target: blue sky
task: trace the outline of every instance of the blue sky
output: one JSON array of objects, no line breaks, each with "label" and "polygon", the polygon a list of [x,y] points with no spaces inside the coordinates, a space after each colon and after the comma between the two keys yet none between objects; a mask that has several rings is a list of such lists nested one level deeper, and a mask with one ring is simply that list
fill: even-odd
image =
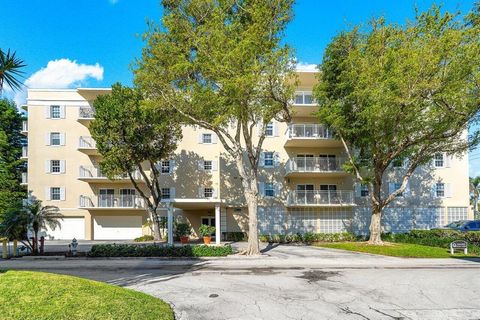
[{"label": "blue sky", "polygon": [[[26,84],[30,87],[77,87],[109,86],[116,81],[131,85],[132,77],[130,67],[135,58],[140,57],[142,45],[141,35],[146,29],[146,19],[158,21],[162,13],[158,0],[1,0],[0,18],[2,25],[0,32],[0,49],[11,48],[27,63],[26,72]],[[398,1],[378,0],[297,0],[294,10],[296,16],[286,31],[286,42],[294,48],[297,59],[304,64],[318,64],[321,60],[324,49],[334,35],[344,29],[374,17],[385,16],[389,22],[403,23],[408,19],[413,19],[415,6],[424,11],[434,3],[443,5],[444,10],[467,12],[475,1],[446,0],[441,2],[426,0],[402,0]],[[470,170],[472,174],[480,174],[480,159],[472,161]],[[17,101],[24,99],[24,93],[16,94]],[[472,158],[480,157],[480,151],[474,151]]]}]

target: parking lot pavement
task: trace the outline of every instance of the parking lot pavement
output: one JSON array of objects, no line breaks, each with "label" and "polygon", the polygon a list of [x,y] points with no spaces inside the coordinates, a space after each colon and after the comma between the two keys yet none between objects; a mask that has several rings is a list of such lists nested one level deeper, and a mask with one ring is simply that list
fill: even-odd
[{"label": "parking lot pavement", "polygon": [[162,298],[173,306],[178,319],[480,319],[480,278],[480,261],[455,259],[406,259],[380,256],[320,248],[281,245],[264,247],[264,255],[260,257],[235,256],[217,259],[80,259],[44,260],[14,259],[0,262],[0,268],[36,270],[75,275],[135,289]]}]

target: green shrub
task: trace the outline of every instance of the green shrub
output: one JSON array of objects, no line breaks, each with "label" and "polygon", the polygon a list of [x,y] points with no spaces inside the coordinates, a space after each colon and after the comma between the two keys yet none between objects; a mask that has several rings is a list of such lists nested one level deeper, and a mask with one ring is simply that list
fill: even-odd
[{"label": "green shrub", "polygon": [[177,223],[175,226],[174,233],[176,238],[190,236],[192,232],[191,233],[191,228],[190,224],[186,223]]},{"label": "green shrub", "polygon": [[478,254],[480,253],[480,232],[461,232],[453,230],[413,230],[408,233],[402,234],[386,234],[382,235],[382,239],[389,242],[408,243],[430,246],[435,247],[449,248],[451,242],[458,240],[462,240],[467,241],[469,251]]},{"label": "green shrub", "polygon": [[155,238],[151,235],[145,235],[134,239],[134,242],[140,242],[153,241],[154,239]]},{"label": "green shrub", "polygon": [[244,241],[248,240],[248,238],[247,233],[243,232],[224,232],[225,240],[228,241]]},{"label": "green shrub", "polygon": [[233,253],[233,250],[231,246],[210,246],[200,245],[192,246],[188,245],[179,247],[156,245],[155,244],[147,245],[119,244],[101,244],[97,245],[93,245],[87,256],[92,257],[201,257],[226,256]]},{"label": "green shrub", "polygon": [[269,235],[261,234],[260,233],[259,238],[260,242],[270,242],[270,237]]},{"label": "green shrub", "polygon": [[354,241],[358,240],[356,236],[350,233],[316,233],[308,232],[303,234],[299,233],[287,235],[275,234],[269,235],[263,234],[259,236],[260,242],[281,243],[300,243],[302,242],[308,244],[316,242],[335,242]]},{"label": "green shrub", "polygon": [[209,236],[215,232],[216,230],[217,229],[213,226],[211,226],[203,224],[199,227],[199,231],[200,235],[205,236]]}]

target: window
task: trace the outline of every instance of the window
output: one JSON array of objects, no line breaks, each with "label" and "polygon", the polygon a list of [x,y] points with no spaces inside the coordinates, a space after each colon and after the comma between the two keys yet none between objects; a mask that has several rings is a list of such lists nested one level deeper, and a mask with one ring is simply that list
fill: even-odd
[{"label": "window", "polygon": [[267,124],[265,132],[265,136],[270,137],[274,136],[274,126],[273,122],[271,122]]},{"label": "window", "polygon": [[211,144],[212,142],[212,134],[208,133],[204,133],[203,135],[202,133],[202,143],[207,144]]},{"label": "window", "polygon": [[135,189],[120,189],[120,207],[134,207],[135,193]]},{"label": "window", "polygon": [[166,160],[162,160],[164,161],[161,161],[161,173],[170,173],[170,161]]},{"label": "window", "polygon": [[264,166],[267,167],[273,167],[274,165],[274,153],[272,152],[264,152]]},{"label": "window", "polygon": [[56,105],[52,105],[51,107],[50,105],[50,118],[55,119],[60,119],[61,117],[61,111],[60,106]]},{"label": "window", "polygon": [[[395,191],[399,189],[400,189],[401,185],[401,183],[394,183],[394,190],[392,191]],[[398,193],[397,197],[403,197],[403,192],[399,194]]]},{"label": "window", "polygon": [[394,160],[392,165],[393,165],[394,168],[399,168],[403,167],[403,161],[399,159],[395,160]]},{"label": "window", "polygon": [[442,153],[436,153],[434,157],[434,167],[440,168],[438,167],[444,167],[444,154]]},{"label": "window", "polygon": [[50,199],[53,200],[61,200],[61,191],[60,187],[51,187],[50,190]]},{"label": "window", "polygon": [[267,197],[274,197],[275,195],[274,183],[269,182],[264,184],[264,195]]},{"label": "window", "polygon": [[51,160],[50,163],[50,172],[53,173],[60,173],[61,171],[61,169],[60,160]]},{"label": "window", "polygon": [[170,199],[171,197],[170,188],[162,188],[161,191],[161,199]]},{"label": "window", "polygon": [[212,198],[213,196],[213,188],[209,187],[208,188],[204,188],[204,197],[207,198]]},{"label": "window", "polygon": [[445,184],[443,183],[436,183],[435,190],[436,197],[445,197]]},{"label": "window", "polygon": [[61,137],[60,133],[56,132],[52,132],[51,134],[50,132],[50,145],[54,146],[58,146],[61,145]]},{"label": "window", "polygon": [[211,160],[204,160],[203,163],[203,169],[206,171],[211,171],[213,169],[213,165]]},{"label": "window", "polygon": [[369,191],[368,186],[367,184],[361,184],[360,187],[360,196],[363,197],[367,197],[369,195]]}]

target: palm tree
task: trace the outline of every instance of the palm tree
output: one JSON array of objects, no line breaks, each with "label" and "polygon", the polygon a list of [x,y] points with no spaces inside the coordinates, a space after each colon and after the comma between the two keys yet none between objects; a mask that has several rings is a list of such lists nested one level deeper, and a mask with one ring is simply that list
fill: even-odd
[{"label": "palm tree", "polygon": [[469,179],[470,185],[471,203],[473,207],[474,213],[474,219],[478,219],[479,214],[478,211],[478,204],[480,196],[480,176],[477,176],[477,177]]},{"label": "palm tree", "polygon": [[35,254],[38,253],[38,234],[41,229],[46,229],[47,226],[54,231],[57,227],[61,227],[59,220],[63,220],[63,215],[59,212],[59,208],[55,206],[42,206],[41,201],[39,200],[35,200],[25,206],[25,210],[29,217],[29,224],[33,231],[34,235],[33,250]]},{"label": "palm tree", "polygon": [[7,52],[4,52],[0,47],[0,94],[2,93],[3,87],[5,83],[14,90],[20,90],[22,84],[19,79],[24,73],[21,68],[25,67],[24,61],[15,56],[17,52],[11,52],[9,48]]}]

